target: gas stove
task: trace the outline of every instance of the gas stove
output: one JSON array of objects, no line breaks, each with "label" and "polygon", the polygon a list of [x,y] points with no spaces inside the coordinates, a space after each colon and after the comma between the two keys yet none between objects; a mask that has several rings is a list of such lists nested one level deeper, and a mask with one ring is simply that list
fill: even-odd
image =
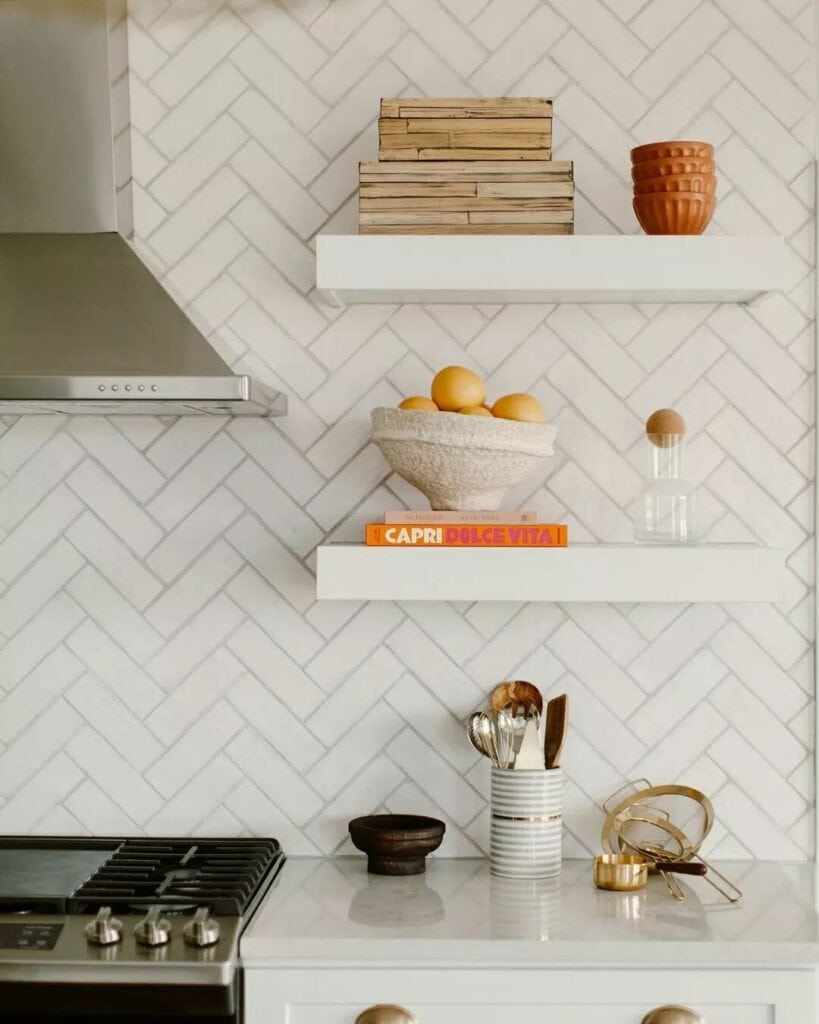
[{"label": "gas stove", "polygon": [[4,837],[0,839],[0,1021],[41,1022],[97,1019],[156,1022],[193,1018],[201,1022],[232,1022],[241,1020],[241,975],[238,957],[238,938],[278,873],[284,859],[278,842],[270,839],[38,838]]}]

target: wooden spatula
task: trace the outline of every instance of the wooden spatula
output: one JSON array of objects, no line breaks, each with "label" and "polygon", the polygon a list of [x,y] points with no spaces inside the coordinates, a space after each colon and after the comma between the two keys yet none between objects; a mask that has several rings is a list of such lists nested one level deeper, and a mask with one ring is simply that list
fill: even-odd
[{"label": "wooden spatula", "polygon": [[545,768],[550,769],[559,767],[566,739],[568,727],[568,696],[564,694],[549,700],[546,709],[546,721],[544,741],[544,754]]}]

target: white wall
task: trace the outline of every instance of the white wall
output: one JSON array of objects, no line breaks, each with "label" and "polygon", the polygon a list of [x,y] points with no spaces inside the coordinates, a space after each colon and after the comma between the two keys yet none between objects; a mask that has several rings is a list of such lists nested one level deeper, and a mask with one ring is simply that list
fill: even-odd
[{"label": "white wall", "polygon": [[[485,847],[485,762],[476,763],[459,723],[497,680],[523,676],[575,701],[568,769],[567,854],[597,848],[600,798],[634,775],[697,785],[716,797],[715,846],[721,855],[802,859],[812,855],[813,230],[813,124],[812,11],[807,0],[408,0],[131,0],[127,22],[131,96],[134,224],[137,245],[232,363],[282,387],[290,396],[290,415],[280,421],[26,418],[0,422],[0,636],[0,831],[271,833],[293,854],[336,851],[351,816],[378,808],[430,811],[448,820],[447,853],[467,856]],[[717,143],[720,199],[713,232],[783,234],[789,239],[788,291],[754,307],[364,307],[332,311],[313,293],[313,235],[355,228],[357,161],[375,156],[378,99],[399,94],[555,96],[557,157],[576,160],[578,232],[634,232],[627,178],[630,145],[665,137],[705,137]],[[690,426],[689,475],[702,486],[701,517],[711,539],[758,539],[788,549],[787,599],[779,606],[324,605],[314,602],[313,548],[324,539],[359,539],[362,523],[417,496],[393,477],[367,439],[369,409],[425,389],[434,369],[455,361],[486,374],[492,394],[529,388],[542,397],[560,428],[559,453],[539,480],[515,497],[548,519],[569,521],[574,539],[628,539],[627,505],[639,486],[644,457],[640,421],[659,404],[679,407]],[[121,184],[127,177],[127,125],[119,138]]]}]

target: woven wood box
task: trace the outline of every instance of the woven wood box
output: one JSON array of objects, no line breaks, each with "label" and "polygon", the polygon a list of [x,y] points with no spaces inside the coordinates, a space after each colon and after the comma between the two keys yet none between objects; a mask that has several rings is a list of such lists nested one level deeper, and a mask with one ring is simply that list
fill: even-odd
[{"label": "woven wood box", "polygon": [[383,161],[480,160],[551,160],[553,101],[538,98],[444,99],[409,99],[382,99],[379,123],[379,159]]},{"label": "woven wood box", "polygon": [[568,161],[496,161],[386,162],[360,163],[359,230],[361,234],[536,234],[567,235],[573,233],[574,211],[573,163]]}]

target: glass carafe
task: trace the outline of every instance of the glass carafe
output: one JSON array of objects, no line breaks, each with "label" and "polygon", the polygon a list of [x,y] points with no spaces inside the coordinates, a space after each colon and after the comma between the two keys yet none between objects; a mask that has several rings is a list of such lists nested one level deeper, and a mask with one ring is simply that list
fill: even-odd
[{"label": "glass carafe", "polygon": [[647,438],[650,443],[652,475],[635,502],[633,512],[635,539],[636,543],[681,544],[695,543],[694,528],[693,487],[682,477],[683,457],[685,445],[683,434],[658,434],[648,433]]}]

